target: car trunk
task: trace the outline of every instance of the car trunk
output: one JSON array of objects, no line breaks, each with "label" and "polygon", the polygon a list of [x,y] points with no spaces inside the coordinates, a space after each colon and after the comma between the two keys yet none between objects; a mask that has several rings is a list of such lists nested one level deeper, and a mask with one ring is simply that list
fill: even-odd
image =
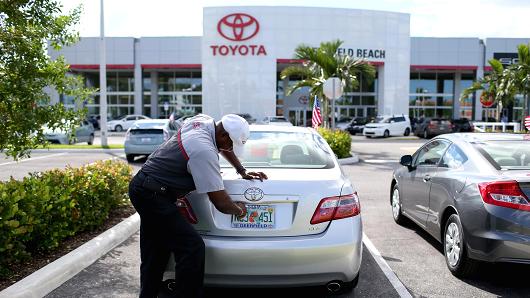
[{"label": "car trunk", "polygon": [[138,145],[153,145],[160,144],[164,142],[164,136],[163,129],[131,129],[129,138],[131,144]]},{"label": "car trunk", "polygon": [[[245,180],[240,178],[233,169],[223,168],[222,173],[226,190],[233,201],[242,201],[249,205],[256,205],[254,215],[253,222],[249,219],[244,223],[239,223],[234,220],[233,216],[221,213],[211,204],[206,195],[192,193],[187,197],[198,219],[195,227],[202,235],[245,237],[292,236],[310,235],[322,233],[328,226],[329,222],[312,225],[310,221],[319,203],[324,197],[339,196],[343,182],[338,169],[311,169],[294,171],[287,169],[261,169],[268,175],[269,179],[262,182],[258,180]],[[245,198],[245,191],[250,188],[260,188],[263,192],[263,196],[260,200],[252,202]],[[260,192],[255,190],[254,195],[259,197]],[[246,197],[251,197],[248,191]]]},{"label": "car trunk", "polygon": [[507,170],[505,171],[501,171],[502,175],[502,176],[506,178],[506,180],[514,180],[518,182],[519,186],[524,193],[529,199],[530,197],[530,171],[526,170]]}]

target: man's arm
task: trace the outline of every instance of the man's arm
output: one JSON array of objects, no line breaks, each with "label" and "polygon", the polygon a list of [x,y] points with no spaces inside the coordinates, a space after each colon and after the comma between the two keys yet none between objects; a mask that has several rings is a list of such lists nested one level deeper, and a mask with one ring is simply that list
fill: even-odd
[{"label": "man's arm", "polygon": [[235,168],[237,173],[242,176],[242,178],[250,180],[251,179],[258,179],[263,182],[263,179],[268,179],[267,175],[265,173],[261,172],[247,172],[246,170],[240,162],[236,155],[231,151],[220,151],[221,155]]},{"label": "man's arm", "polygon": [[238,217],[243,217],[246,215],[247,211],[245,204],[242,202],[234,202],[226,192],[225,190],[219,190],[221,191],[209,192],[207,193],[210,200],[216,208],[221,212],[225,214],[232,214]]}]

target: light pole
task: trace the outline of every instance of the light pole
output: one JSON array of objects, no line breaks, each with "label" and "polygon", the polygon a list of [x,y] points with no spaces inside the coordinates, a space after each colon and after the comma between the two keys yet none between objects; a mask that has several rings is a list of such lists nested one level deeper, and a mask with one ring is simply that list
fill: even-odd
[{"label": "light pole", "polygon": [[106,77],[106,50],[104,30],[104,1],[100,0],[100,118],[101,140],[101,146],[107,146],[107,114]]}]

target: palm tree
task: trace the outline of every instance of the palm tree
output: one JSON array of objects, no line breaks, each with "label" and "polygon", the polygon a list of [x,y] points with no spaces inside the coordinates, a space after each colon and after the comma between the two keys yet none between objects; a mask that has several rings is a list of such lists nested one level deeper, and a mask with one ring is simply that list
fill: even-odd
[{"label": "palm tree", "polygon": [[526,45],[522,44],[518,46],[518,62],[509,66],[505,71],[499,86],[500,93],[513,95],[518,94],[523,94],[523,115],[521,121],[521,127],[524,127],[524,121],[525,115],[529,115],[528,107],[529,109],[528,97],[530,93],[530,43]]},{"label": "palm tree", "polygon": [[[295,59],[300,59],[305,61],[302,65],[296,65],[285,68],[281,73],[281,78],[284,79],[294,75],[303,79],[295,84],[287,91],[287,95],[303,87],[310,87],[311,105],[315,96],[324,98],[323,85],[326,80],[331,77],[338,77],[341,81],[346,90],[353,90],[359,86],[359,75],[371,82],[375,76],[375,68],[364,60],[355,59],[349,56],[336,54],[343,41],[337,40],[328,42],[322,42],[319,48],[314,48],[304,44],[299,45],[295,50]],[[327,126],[327,121],[329,113],[329,101],[323,101],[323,111],[325,126]]]},{"label": "palm tree", "polygon": [[460,100],[462,101],[475,92],[481,90],[482,92],[481,98],[488,98],[494,101],[497,105],[498,112],[504,106],[508,106],[514,99],[515,92],[514,88],[501,88],[501,86],[504,81],[506,71],[500,61],[491,58],[488,62],[492,68],[492,72],[472,84],[472,86],[464,90],[461,95]]}]

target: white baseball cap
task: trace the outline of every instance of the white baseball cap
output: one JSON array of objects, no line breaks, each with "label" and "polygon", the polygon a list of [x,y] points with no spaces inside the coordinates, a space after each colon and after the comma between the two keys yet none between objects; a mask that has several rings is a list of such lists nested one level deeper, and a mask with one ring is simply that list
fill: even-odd
[{"label": "white baseball cap", "polygon": [[243,118],[237,115],[233,114],[227,114],[221,118],[221,122],[225,131],[228,133],[233,143],[233,151],[236,156],[241,157],[244,151],[244,145],[249,137],[249,125],[247,121]]}]

